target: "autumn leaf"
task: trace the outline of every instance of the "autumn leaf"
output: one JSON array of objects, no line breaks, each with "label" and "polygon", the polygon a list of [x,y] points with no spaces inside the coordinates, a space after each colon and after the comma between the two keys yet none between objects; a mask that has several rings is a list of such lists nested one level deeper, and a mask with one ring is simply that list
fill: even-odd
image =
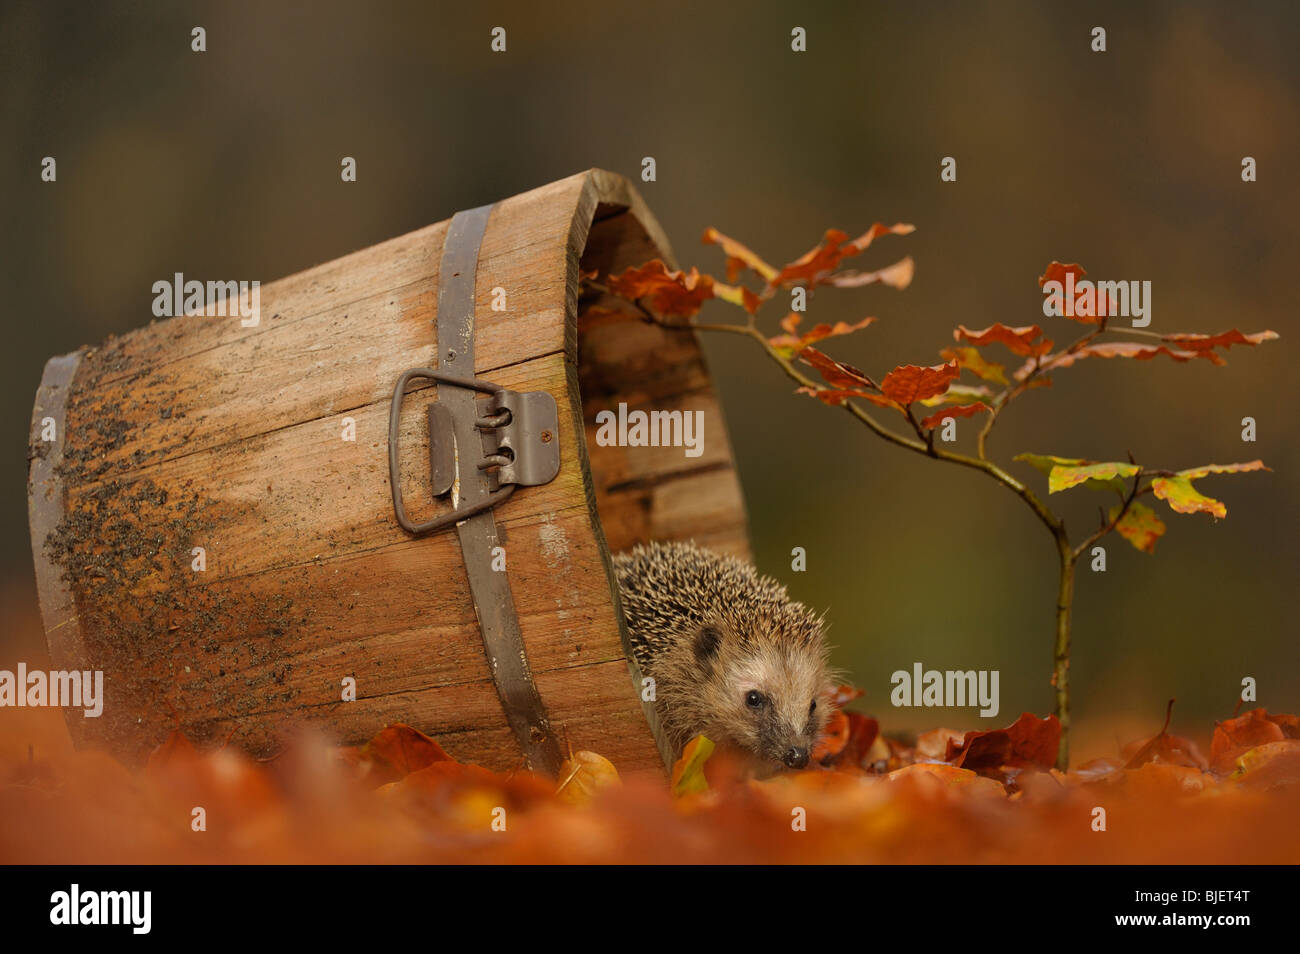
[{"label": "autumn leaf", "polygon": [[848,715],[837,708],[832,714],[823,733],[814,746],[811,756],[812,761],[818,764],[829,764],[842,753],[849,740],[851,727]]},{"label": "autumn leaf", "polygon": [[1190,481],[1212,474],[1247,472],[1270,469],[1259,460],[1227,465],[1211,465],[1179,471],[1174,476],[1153,477],[1151,486],[1156,496],[1166,501],[1174,511],[1186,514],[1200,512],[1209,513],[1218,518],[1226,518],[1226,506],[1221,502],[1200,493]]},{"label": "autumn leaf", "polygon": [[837,229],[828,229],[821,243],[799,258],[783,267],[769,282],[770,287],[793,282],[815,284],[822,280],[843,260],[861,253],[878,237],[889,234],[907,235],[914,230],[914,226],[900,223],[890,227],[876,222],[866,233],[851,242],[846,242],[847,234]]},{"label": "autumn leaf", "polygon": [[715,749],[714,743],[703,735],[697,735],[685,746],[681,755],[674,765],[672,773],[672,791],[675,796],[679,797],[689,794],[707,791],[709,787],[704,771],[704,766]]},{"label": "autumn leaf", "polygon": [[714,281],[713,286],[713,293],[716,298],[741,307],[751,315],[755,314],[762,303],[762,299],[748,288],[742,286],[730,285]]},{"label": "autumn leaf", "polygon": [[876,389],[876,386],[866,374],[855,367],[835,360],[814,348],[803,348],[799,355],[800,360],[816,369],[819,373],[832,387],[849,389],[862,388]]},{"label": "autumn leaf", "polygon": [[559,775],[560,781],[555,792],[561,801],[571,804],[585,804],[590,802],[600,790],[620,786],[621,780],[615,766],[597,753],[583,750],[575,753],[563,762]]},{"label": "autumn leaf", "polygon": [[1281,725],[1270,719],[1266,710],[1261,707],[1249,711],[1237,717],[1217,723],[1212,737],[1210,761],[1212,770],[1220,774],[1226,774],[1234,770],[1238,758],[1246,752],[1264,744],[1284,740],[1286,736]]},{"label": "autumn leaf", "polygon": [[1139,473],[1141,469],[1139,465],[1121,462],[1105,462],[1095,463],[1084,462],[1074,465],[1059,464],[1053,467],[1049,474],[1049,493],[1057,493],[1085,483],[1117,490],[1122,493],[1125,489],[1124,480],[1132,477]]},{"label": "autumn leaf", "polygon": [[1005,375],[1005,369],[1003,365],[987,361],[976,347],[956,347],[943,349],[939,354],[947,361],[956,361],[961,368],[969,370],[983,380],[1005,385],[1009,383]]},{"label": "autumn leaf", "polygon": [[[1138,549],[1144,552],[1153,553],[1157,541],[1166,531],[1166,526],[1153,509],[1136,500],[1130,503],[1127,510],[1115,526],[1116,531]],[[1122,506],[1118,504],[1109,509],[1108,520],[1114,521]]]},{"label": "autumn leaf", "polygon": [[436,741],[410,726],[403,723],[393,723],[381,730],[360,750],[361,762],[370,764],[372,779],[379,783],[400,779],[436,763],[454,761]]},{"label": "autumn leaf", "polygon": [[1245,788],[1264,789],[1287,787],[1300,783],[1300,740],[1286,739],[1266,743],[1249,750],[1237,758],[1232,775],[1229,780]]},{"label": "autumn leaf", "polygon": [[982,402],[960,404],[945,408],[925,418],[920,422],[923,428],[934,428],[944,420],[950,418],[963,418],[972,416],[977,413],[990,411],[989,407]]},{"label": "autumn leaf", "polygon": [[840,321],[833,325],[821,323],[800,336],[797,329],[802,317],[795,312],[791,312],[779,323],[787,334],[775,336],[769,339],[769,344],[789,357],[800,352],[809,345],[831,337],[847,335],[867,326],[875,321],[875,317],[866,317],[854,323]]},{"label": "autumn leaf", "polygon": [[992,400],[993,394],[987,386],[971,386],[954,383],[943,393],[918,402],[927,407],[937,406],[943,404],[975,404]]},{"label": "autumn leaf", "polygon": [[1177,345],[1180,349],[1193,350],[1201,350],[1222,347],[1226,349],[1234,344],[1255,346],[1265,341],[1278,339],[1278,334],[1270,330],[1255,333],[1245,334],[1236,329],[1232,329],[1215,335],[1193,334],[1176,334],[1164,335],[1161,340]]},{"label": "autumn leaf", "polygon": [[836,708],[841,708],[851,702],[863,696],[865,691],[851,685],[841,684],[834,687],[828,701],[830,705]]},{"label": "autumn leaf", "polygon": [[1175,700],[1171,699],[1167,705],[1165,721],[1160,733],[1143,743],[1135,743],[1129,746],[1125,753],[1128,759],[1124,769],[1136,769],[1146,764],[1154,762],[1191,767],[1204,771],[1208,770],[1208,764],[1193,741],[1167,733]]},{"label": "autumn leaf", "polygon": [[[1118,305],[1108,294],[1102,302],[1103,291],[1098,284],[1088,283],[1080,290],[1080,280],[1088,273],[1077,263],[1068,264],[1052,261],[1038,280],[1039,287],[1043,288],[1048,282],[1058,282],[1061,287],[1060,292],[1053,292],[1047,300],[1061,316],[1083,323],[1097,324],[1102,317],[1115,316],[1118,312]],[[1064,297],[1067,290],[1067,277],[1074,292],[1074,306],[1068,314],[1064,308]]]},{"label": "autumn leaf", "polygon": [[903,406],[943,393],[960,374],[960,369],[954,361],[946,364],[927,367],[908,365],[896,367],[885,376],[880,387],[885,397]]},{"label": "autumn leaf", "polygon": [[1054,370],[1063,369],[1087,357],[1113,358],[1120,357],[1138,360],[1150,360],[1159,355],[1165,355],[1177,362],[1184,363],[1199,358],[1205,359],[1216,365],[1222,365],[1227,362],[1212,350],[1174,350],[1162,345],[1149,345],[1133,342],[1107,342],[1084,346],[1072,352],[1063,352],[1057,355],[1051,355],[1043,360],[1042,367]]},{"label": "autumn leaf", "polygon": [[948,741],[944,761],[955,766],[967,768],[983,773],[994,772],[1003,767],[1021,768],[1030,767],[1046,771],[1054,765],[1057,756],[1061,727],[1055,714],[1042,720],[1030,713],[1024,713],[1017,721],[1005,729],[970,732],[966,733],[959,742],[954,739]]},{"label": "autumn leaf", "polygon": [[1003,344],[1014,354],[1027,357],[1041,356],[1049,352],[1054,343],[1049,339],[1037,340],[1043,333],[1039,326],[1008,327],[999,322],[979,331],[971,331],[961,324],[953,333],[955,341],[966,341],[977,346],[984,346],[995,342]]},{"label": "autumn leaf", "polygon": [[727,275],[728,282],[735,282],[741,271],[746,268],[753,270],[769,284],[777,273],[776,269],[743,244],[723,234],[713,227],[706,229],[702,237],[703,244],[718,244],[726,255]]},{"label": "autumn leaf", "polygon": [[661,260],[655,259],[637,268],[629,267],[619,276],[609,275],[609,287],[611,292],[633,301],[644,300],[647,305],[663,317],[691,317],[697,313],[704,301],[714,297],[714,280],[707,274],[702,275],[693,267],[690,272],[670,271]]},{"label": "autumn leaf", "polygon": [[850,288],[863,287],[877,282],[899,290],[907,289],[914,276],[914,260],[909,256],[893,264],[877,270],[865,272],[848,270],[835,273],[826,278],[824,283],[839,288]]},{"label": "autumn leaf", "polygon": [[[1085,460],[1030,453],[1026,452],[1015,456],[1013,460],[1030,464],[1049,477],[1049,492],[1054,493],[1082,483],[1094,490],[1112,490],[1122,495],[1127,493],[1127,488],[1122,478],[1137,473],[1136,465],[1117,463],[1098,463]],[[1118,470],[1108,474],[1107,468],[1134,468],[1122,473]],[[1089,472],[1089,468],[1099,468],[1093,472]]]}]

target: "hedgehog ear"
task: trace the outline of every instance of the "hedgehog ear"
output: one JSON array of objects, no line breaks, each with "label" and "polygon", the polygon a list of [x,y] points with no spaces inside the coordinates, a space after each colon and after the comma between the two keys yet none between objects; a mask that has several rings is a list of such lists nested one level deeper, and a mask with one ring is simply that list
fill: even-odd
[{"label": "hedgehog ear", "polygon": [[704,624],[696,635],[694,645],[695,654],[698,661],[707,664],[717,653],[722,640],[722,634],[719,628],[712,624]]}]

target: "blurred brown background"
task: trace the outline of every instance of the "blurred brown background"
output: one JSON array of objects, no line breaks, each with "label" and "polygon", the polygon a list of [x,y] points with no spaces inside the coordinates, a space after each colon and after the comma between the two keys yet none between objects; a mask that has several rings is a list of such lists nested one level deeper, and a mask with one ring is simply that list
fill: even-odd
[{"label": "blurred brown background", "polygon": [[[1121,718],[1158,727],[1167,698],[1178,696],[1175,724],[1199,735],[1231,711],[1243,675],[1260,680],[1260,703],[1278,711],[1300,708],[1300,654],[1290,600],[1297,562],[1295,308],[1299,61],[1294,54],[1300,9],[1286,3],[1044,5],[1028,3],[713,4],[661,3],[348,4],[6,4],[0,18],[4,304],[0,565],[5,618],[0,663],[42,657],[25,510],[26,444],[32,400],[45,359],[150,321],[151,283],[173,274],[270,280],[595,165],[638,179],[643,155],[658,159],[658,182],[638,185],[674,242],[680,262],[722,272],[721,255],[697,239],[712,224],[778,262],[800,255],[831,225],[856,234],[876,220],[915,222],[914,236],[881,240],[863,264],[916,258],[913,287],[819,293],[809,317],[828,321],[878,315],[878,324],[829,350],[877,375],[900,363],[935,363],[955,324],[1040,323],[1058,342],[1078,332],[1062,319],[1043,319],[1036,279],[1050,259],[1082,262],[1095,278],[1152,280],[1155,331],[1277,330],[1282,341],[1228,353],[1229,367],[1092,360],[1062,373],[1001,418],[990,451],[1002,462],[1022,450],[1177,467],[1263,458],[1274,473],[1208,478],[1200,487],[1228,504],[1227,521],[1161,512],[1170,530],[1150,557],[1110,537],[1108,573],[1080,572],[1075,623],[1075,719],[1084,737]],[[802,397],[744,341],[706,339],[748,498],[757,562],[810,604],[829,607],[837,655],[888,728],[977,724],[973,711],[890,710],[889,673],[912,666],[1000,669],[1003,725],[1023,710],[1048,712],[1055,550],[1028,510],[990,480],[888,447],[844,416]],[[1094,525],[1098,497],[1083,489],[1050,499],[1079,535]],[[789,573],[791,547],[808,548],[809,572]],[[508,29],[508,53],[489,52],[489,29]],[[343,185],[338,162],[355,155],[360,181]],[[808,29],[808,53],[789,52],[792,26]],[[939,160],[957,157],[959,181],[940,183]],[[44,155],[58,159],[58,184],[39,181]],[[1242,444],[1239,421],[1257,418],[1259,443]],[[190,52],[190,28],[206,27],[208,52]],[[1090,52],[1090,29],[1107,28],[1108,52]],[[1260,181],[1242,183],[1239,162],[1256,157]],[[1011,463],[1011,470],[1045,490],[1033,470]]]}]

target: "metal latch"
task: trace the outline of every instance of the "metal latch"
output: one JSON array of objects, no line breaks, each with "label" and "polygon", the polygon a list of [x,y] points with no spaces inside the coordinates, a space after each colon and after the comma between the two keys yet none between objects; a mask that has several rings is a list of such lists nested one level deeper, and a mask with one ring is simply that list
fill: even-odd
[{"label": "metal latch", "polygon": [[[432,368],[415,368],[405,371],[395,386],[390,411],[388,439],[389,473],[394,510],[399,524],[411,534],[422,534],[447,527],[505,501],[517,486],[538,486],[552,481],[559,472],[558,410],[554,397],[546,392],[517,392],[480,379],[465,379]],[[406,385],[415,378],[431,379],[443,387],[454,386],[489,395],[485,402],[472,402],[477,414],[472,427],[482,436],[478,447],[460,448],[457,444],[457,422],[452,411],[441,401],[428,406],[431,496],[437,498],[452,494],[453,509],[419,524],[410,520],[405,509],[400,483],[399,427],[401,405]],[[476,471],[487,471],[495,480],[495,486],[483,496],[461,503],[468,495],[466,490],[477,483],[465,469],[471,461]]]}]

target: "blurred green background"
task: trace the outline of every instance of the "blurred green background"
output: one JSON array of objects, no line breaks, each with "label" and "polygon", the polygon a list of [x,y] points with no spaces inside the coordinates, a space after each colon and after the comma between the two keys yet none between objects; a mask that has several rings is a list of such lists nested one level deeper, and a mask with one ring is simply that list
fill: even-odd
[{"label": "blurred green background", "polygon": [[[638,184],[686,264],[722,273],[721,254],[697,239],[712,224],[778,263],[800,255],[831,225],[855,235],[876,220],[915,222],[914,236],[880,240],[862,264],[916,258],[913,287],[818,293],[809,317],[829,321],[878,315],[878,323],[829,350],[877,375],[900,363],[935,363],[954,325],[1042,323],[1051,338],[1071,340],[1078,326],[1043,317],[1036,279],[1050,259],[1082,262],[1095,278],[1152,280],[1155,331],[1277,330],[1282,341],[1228,353],[1229,366],[1092,360],[1060,374],[1001,418],[990,451],[1003,462],[1021,450],[1178,467],[1263,458],[1274,472],[1204,479],[1201,489],[1227,502],[1228,520],[1163,513],[1170,530],[1151,557],[1109,537],[1109,572],[1079,574],[1073,668],[1076,726],[1101,742],[1116,721],[1158,728],[1167,698],[1178,697],[1174,727],[1198,736],[1231,711],[1244,675],[1260,680],[1260,703],[1279,711],[1300,709],[1300,655],[1289,595],[1297,564],[1295,311],[1289,298],[1296,273],[1300,7],[1287,3],[1009,3],[711,4],[662,0],[653,4],[117,3],[7,3],[0,14],[4,330],[0,513],[6,627],[0,659],[41,653],[25,508],[25,447],[33,397],[45,358],[149,322],[153,280],[175,273],[272,279],[596,165],[639,179],[641,157],[656,157],[659,181]],[[1047,713],[1056,561],[1050,539],[1024,506],[984,476],[904,453],[803,397],[745,341],[705,339],[747,495],[757,562],[810,604],[829,607],[837,660],[868,693],[863,703],[891,728],[977,725],[973,711],[890,710],[889,674],[912,665],[1001,670],[1002,725],[1024,710]],[[1083,489],[1050,500],[1079,536],[1095,525],[1098,497]],[[357,157],[359,182],[340,183],[339,159]],[[958,182],[939,182],[940,157],[957,157]],[[791,547],[807,547],[808,573],[789,572]],[[44,155],[58,158],[58,184],[39,181]],[[1242,444],[1239,421],[1257,418],[1259,443]],[[490,53],[489,30],[507,28],[508,52]],[[206,27],[208,52],[190,52],[190,29]],[[1090,52],[1090,30],[1107,28],[1108,52]],[[790,29],[807,29],[808,52],[790,52]],[[1244,155],[1257,158],[1259,182],[1240,181]],[[1013,463],[1012,471],[1045,490],[1037,473]]]}]

